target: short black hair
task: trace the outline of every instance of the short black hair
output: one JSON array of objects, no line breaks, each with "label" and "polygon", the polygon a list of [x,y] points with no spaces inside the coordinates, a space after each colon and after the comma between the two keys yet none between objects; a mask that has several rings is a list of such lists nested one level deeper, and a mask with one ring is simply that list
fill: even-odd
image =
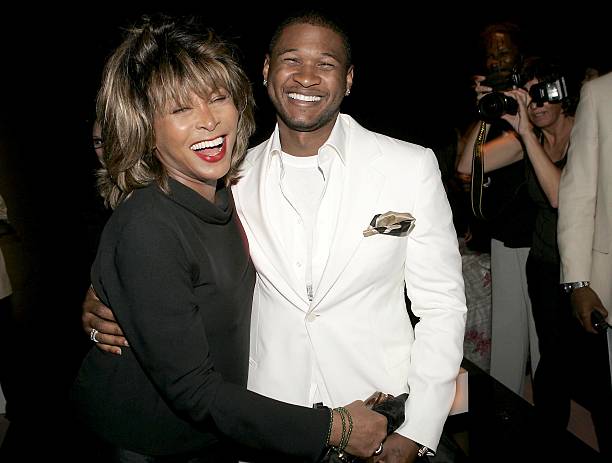
[{"label": "short black hair", "polygon": [[340,36],[345,50],[347,69],[352,63],[352,54],[350,40],[348,35],[338,22],[322,12],[315,10],[305,10],[292,15],[283,20],[276,29],[269,43],[268,52],[271,55],[283,31],[289,26],[301,24],[307,24],[326,28],[331,30]]},{"label": "short black hair", "polygon": [[561,105],[566,115],[573,116],[575,113],[579,98],[578,86],[573,77],[565,66],[559,62],[555,62],[549,58],[538,56],[530,56],[525,59],[520,70],[521,77],[524,83],[535,78],[540,82],[554,82],[562,78],[564,79],[566,84],[567,96],[561,100]]}]

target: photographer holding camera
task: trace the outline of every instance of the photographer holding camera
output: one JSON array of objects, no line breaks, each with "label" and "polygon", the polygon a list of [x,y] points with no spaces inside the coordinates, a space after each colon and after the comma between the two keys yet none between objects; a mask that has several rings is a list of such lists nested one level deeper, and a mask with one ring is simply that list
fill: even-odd
[{"label": "photographer holding camera", "polygon": [[[498,96],[499,102],[483,104],[485,88],[477,84],[480,115],[486,121],[496,116],[510,123],[514,132],[483,145],[484,172],[488,172],[525,159],[526,163],[525,178],[528,191],[537,208],[532,244],[526,267],[528,290],[539,341],[540,357],[533,382],[535,409],[546,425],[543,429],[553,437],[566,429],[569,420],[571,389],[568,379],[568,359],[573,358],[575,346],[572,341],[577,339],[576,321],[572,317],[568,296],[559,287],[560,262],[556,235],[558,195],[561,173],[565,164],[577,101],[566,87],[567,73],[558,65],[541,58],[531,58],[526,60],[519,73],[524,87],[502,92],[504,97]],[[471,173],[471,152],[467,148],[462,154],[458,167],[459,172]]]},{"label": "photographer holding camera", "polygon": [[[531,244],[535,215],[535,207],[528,194],[525,181],[525,160],[519,160],[509,165],[486,174],[483,198],[485,221],[472,216],[472,226],[489,229],[491,241],[491,308],[492,312],[490,374],[520,396],[524,393],[525,377],[528,361],[535,372],[539,359],[538,342],[527,288],[525,268]],[[514,23],[491,23],[481,34],[487,76],[479,75],[474,77],[476,95],[479,102],[484,95],[506,96],[500,91],[510,89],[517,84],[517,72],[523,60],[521,51],[525,49],[520,30]],[[507,137],[516,140],[512,127],[502,118],[493,118],[488,126],[487,141],[493,144],[499,143]],[[464,136],[463,156],[467,163],[460,171],[469,178],[472,152],[479,130],[480,121],[477,120]]]}]

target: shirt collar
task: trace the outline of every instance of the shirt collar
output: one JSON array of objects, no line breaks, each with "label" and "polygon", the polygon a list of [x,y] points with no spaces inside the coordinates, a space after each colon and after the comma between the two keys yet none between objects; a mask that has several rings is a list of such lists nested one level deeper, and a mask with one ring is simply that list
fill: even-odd
[{"label": "shirt collar", "polygon": [[[324,162],[331,158],[332,156],[337,155],[344,165],[346,165],[346,153],[348,150],[348,122],[339,114],[329,137],[325,143],[320,147],[317,154],[322,157],[321,161]],[[279,129],[277,124],[272,136],[270,154],[270,160],[277,155],[280,159],[281,149],[280,136]]]},{"label": "shirt collar", "polygon": [[210,202],[195,191],[172,178],[168,177],[169,194],[164,194],[154,181],[151,185],[166,197],[185,208],[205,222],[213,224],[227,224],[232,217],[234,208],[233,200],[230,190],[223,186],[218,189],[216,194],[215,203]]}]

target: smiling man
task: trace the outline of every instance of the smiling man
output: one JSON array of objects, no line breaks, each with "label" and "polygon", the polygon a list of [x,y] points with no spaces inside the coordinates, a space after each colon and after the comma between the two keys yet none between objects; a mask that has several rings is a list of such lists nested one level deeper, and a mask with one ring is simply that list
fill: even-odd
[{"label": "smiling man", "polygon": [[[264,84],[277,113],[277,126],[270,139],[249,151],[243,167],[241,180],[233,188],[236,205],[250,243],[250,251],[258,274],[252,314],[249,389],[282,400],[306,406],[315,403],[338,404],[350,397],[367,397],[374,389],[397,395],[409,391],[404,425],[384,442],[382,454],[377,457],[387,462],[409,462],[429,449],[435,450],[454,395],[454,383],[461,360],[466,307],[460,260],[449,207],[432,150],[367,131],[348,115],[340,114],[340,104],[350,93],[354,75],[348,38],[337,25],[315,13],[287,19],[274,34],[263,67]],[[400,227],[400,234],[363,234],[376,216],[391,211],[413,215],[414,227]],[[404,302],[404,282],[415,313],[421,320],[414,331]]]}]

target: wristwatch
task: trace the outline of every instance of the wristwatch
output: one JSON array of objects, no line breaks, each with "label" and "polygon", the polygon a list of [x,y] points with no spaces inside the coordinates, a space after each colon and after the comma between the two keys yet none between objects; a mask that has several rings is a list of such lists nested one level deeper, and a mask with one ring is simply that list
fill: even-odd
[{"label": "wristwatch", "polygon": [[577,281],[579,282],[575,282],[563,283],[562,286],[565,292],[569,294],[573,292],[576,289],[590,286],[590,282],[588,281]]}]

